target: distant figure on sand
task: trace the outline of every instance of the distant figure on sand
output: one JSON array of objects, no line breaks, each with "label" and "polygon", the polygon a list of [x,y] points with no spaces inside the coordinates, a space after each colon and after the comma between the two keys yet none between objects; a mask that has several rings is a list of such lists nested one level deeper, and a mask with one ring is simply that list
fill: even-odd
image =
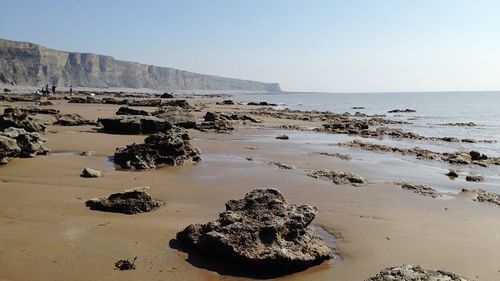
[{"label": "distant figure on sand", "polygon": [[47,83],[45,87],[44,95],[49,96],[49,92],[50,94],[49,90],[49,86]]},{"label": "distant figure on sand", "polygon": [[71,95],[73,93],[73,89],[71,84],[70,86],[70,89],[69,90]]},{"label": "distant figure on sand", "polygon": [[56,92],[56,87],[54,84],[52,87],[52,93],[55,94]]}]

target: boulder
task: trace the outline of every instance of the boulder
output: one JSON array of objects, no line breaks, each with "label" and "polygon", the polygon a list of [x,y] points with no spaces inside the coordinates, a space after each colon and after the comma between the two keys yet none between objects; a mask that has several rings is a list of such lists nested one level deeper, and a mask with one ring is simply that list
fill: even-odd
[{"label": "boulder", "polygon": [[103,127],[103,131],[110,133],[125,134],[149,134],[161,132],[165,132],[172,128],[172,124],[166,120],[151,116],[134,116],[120,115],[115,117],[103,118],[99,118],[98,121]]},{"label": "boulder", "polygon": [[96,170],[89,168],[85,168],[80,175],[81,177],[88,178],[98,178],[103,177],[103,172],[101,171]]},{"label": "boulder", "polygon": [[129,107],[120,107],[118,111],[117,110],[116,115],[142,115],[146,116],[150,115],[147,111],[134,109]]},{"label": "boulder", "polygon": [[55,125],[66,126],[70,126],[91,125],[97,125],[97,121],[89,120],[84,118],[80,115],[76,113],[72,114],[64,114],[58,115],[56,116],[57,120],[56,119]]},{"label": "boulder", "polygon": [[3,113],[13,113],[11,112],[20,113],[24,113],[30,115],[40,114],[51,115],[55,115],[59,113],[59,110],[50,108],[41,108],[34,106],[30,106],[26,107],[16,107],[6,108]]},{"label": "boulder", "polygon": [[219,105],[233,105],[235,104],[234,101],[230,100],[224,100],[221,102],[216,103]]},{"label": "boulder", "polygon": [[43,121],[35,118],[31,115],[26,112],[25,110],[17,108],[7,108],[2,116],[0,116],[0,130],[3,130],[7,128],[12,127],[21,128],[29,132],[43,132],[46,130],[46,126],[44,125]]},{"label": "boulder", "polygon": [[289,136],[287,135],[281,134],[283,135],[279,135],[275,138],[277,139],[282,140],[288,140],[289,138]]},{"label": "boulder", "polygon": [[152,113],[152,115],[159,118],[167,121],[174,125],[188,129],[195,128],[196,126],[196,118],[193,113],[188,110],[181,107],[167,106],[162,106],[156,111]]},{"label": "boulder", "polygon": [[424,269],[418,265],[404,265],[400,266],[387,268],[382,271],[375,276],[365,280],[368,281],[468,281],[468,279],[463,278],[455,274],[441,270],[430,270]]},{"label": "boulder", "polygon": [[112,104],[123,105],[127,104],[127,100],[123,99],[119,99],[111,97],[105,97],[107,98],[103,98],[102,102],[105,104]]},{"label": "boulder", "polygon": [[245,114],[231,113],[227,114],[214,112],[207,112],[204,117],[204,121],[205,121],[209,122],[218,120],[235,121],[249,121],[253,123],[261,123],[261,121],[256,119],[253,117],[249,115]]},{"label": "boulder", "polygon": [[165,203],[152,199],[151,195],[147,191],[150,187],[142,187],[128,190],[122,193],[116,193],[112,194],[107,197],[91,199],[84,204],[92,210],[97,210],[109,212],[114,212],[128,214],[130,215],[145,212],[149,212],[159,207]]},{"label": "boulder", "polygon": [[261,106],[277,106],[277,104],[273,103],[269,103],[264,101],[262,102],[248,102],[247,105],[249,105],[256,106],[254,105]]},{"label": "boulder", "polygon": [[459,175],[455,170],[451,169],[450,168],[447,174],[446,172],[446,176],[450,177],[451,178],[455,178],[459,177]]},{"label": "boulder", "polygon": [[1,132],[0,133],[1,136],[7,137],[15,140],[18,146],[21,150],[18,157],[33,157],[40,154],[46,154],[50,151],[44,145],[45,140],[38,133],[34,132],[27,132],[26,130],[18,128],[10,127]]},{"label": "boulder", "polygon": [[190,145],[190,137],[187,132],[179,128],[170,130],[163,134],[154,134],[146,138],[143,144],[133,144],[122,147],[116,149],[114,156],[115,163],[126,169],[150,169],[163,166],[174,166],[195,163],[201,161],[201,153],[199,149]]},{"label": "boulder", "polygon": [[488,158],[489,157],[485,155],[480,153],[481,152],[474,151],[470,151],[469,154],[471,156],[471,160],[475,161],[476,160],[487,160]]},{"label": "boulder", "polygon": [[277,189],[256,189],[246,194],[244,198],[239,200],[231,200],[226,203],[226,211],[220,213],[218,219],[204,224],[193,224],[176,234],[178,241],[189,250],[196,250],[210,257],[240,264],[246,269],[250,268],[265,272],[296,271],[320,263],[325,260],[332,258],[333,253],[322,238],[310,226],[317,213],[317,209],[311,206],[290,204]]},{"label": "boulder", "polygon": [[482,202],[486,202],[494,204],[500,206],[500,195],[496,193],[485,191],[487,190],[481,189],[470,189],[464,188],[466,189],[462,189],[462,193],[467,194],[471,194],[475,196],[475,201]]}]

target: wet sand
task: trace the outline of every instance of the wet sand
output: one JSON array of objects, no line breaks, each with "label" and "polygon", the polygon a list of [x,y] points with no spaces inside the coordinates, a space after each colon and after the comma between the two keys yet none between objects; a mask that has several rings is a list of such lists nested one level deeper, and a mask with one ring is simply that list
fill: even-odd
[{"label": "wet sand", "polygon": [[[368,177],[370,168],[335,158],[314,155],[301,143],[273,139],[280,132],[258,126],[240,126],[231,134],[214,134],[190,131],[194,139],[193,144],[201,149],[203,160],[196,165],[164,168],[141,172],[120,171],[109,161],[116,147],[142,141],[145,136],[118,135],[99,133],[91,126],[63,127],[50,126],[45,138],[53,154],[26,159],[15,159],[0,168],[0,280],[244,280],[250,277],[219,274],[206,260],[190,256],[172,246],[171,241],[179,230],[192,223],[205,222],[216,218],[227,200],[243,197],[246,192],[259,187],[273,187],[279,189],[290,202],[311,204],[320,210],[314,223],[336,235],[337,259],[301,272],[276,278],[280,280],[364,280],[386,267],[404,264],[419,264],[427,268],[445,269],[474,280],[500,280],[500,239],[499,206],[474,202],[467,197],[451,196],[434,199],[403,190],[393,184],[376,181],[361,187],[335,185],[329,181],[307,177],[303,169],[341,169]],[[153,212],[130,216],[89,210],[84,204],[85,200],[140,186],[150,186],[153,197],[165,201],[166,205]],[[65,113],[78,113],[90,119],[114,115],[119,105],[66,104],[63,100],[53,106]],[[137,270],[121,272],[113,268],[118,259],[137,257]],[[104,178],[88,179],[78,177],[84,167],[104,170]],[[295,165],[298,170],[283,170],[268,164],[271,160]],[[244,106],[225,107],[212,105],[211,99],[209,108],[216,107],[218,111],[230,111]],[[263,119],[266,127],[290,121]],[[81,151],[95,150],[95,156],[78,156]],[[202,117],[205,110],[196,114]],[[264,135],[268,138],[254,138]]]}]

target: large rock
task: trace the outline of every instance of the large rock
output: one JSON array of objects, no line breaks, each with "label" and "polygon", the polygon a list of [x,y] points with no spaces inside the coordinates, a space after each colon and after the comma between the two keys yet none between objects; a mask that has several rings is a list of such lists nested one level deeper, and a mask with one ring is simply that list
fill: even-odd
[{"label": "large rock", "polygon": [[20,154],[21,150],[19,146],[17,144],[16,140],[5,136],[0,135],[0,164],[5,164],[12,158],[16,157]]},{"label": "large rock", "polygon": [[159,207],[165,203],[152,199],[151,195],[146,192],[150,187],[144,187],[127,190],[122,193],[115,193],[103,198],[97,198],[86,201],[86,206],[93,210],[97,210],[109,212],[114,212],[128,214],[133,214],[145,212],[149,212]]},{"label": "large rock", "polygon": [[226,211],[220,213],[218,219],[204,224],[192,224],[177,234],[177,238],[181,244],[192,250],[197,250],[214,258],[220,258],[241,264],[246,268],[254,268],[264,272],[287,271],[293,271],[317,264],[332,257],[332,250],[326,245],[324,240],[309,226],[317,214],[317,209],[311,206],[290,204],[277,189],[256,189],[246,194],[245,198],[238,200],[231,200],[226,203]]},{"label": "large rock", "polygon": [[359,186],[367,181],[365,179],[358,175],[338,170],[329,170],[323,169],[325,170],[312,170],[307,172],[307,175],[314,178],[325,178],[330,180],[334,183],[340,185],[348,185]]},{"label": "large rock", "polygon": [[180,99],[182,100],[169,100],[165,102],[162,103],[163,106],[169,106],[180,107],[186,109],[187,109],[191,108],[190,104],[186,101],[188,100]]},{"label": "large rock", "polygon": [[147,111],[135,109],[128,107],[120,107],[118,111],[117,110],[116,115],[142,115],[146,116],[150,115]]},{"label": "large rock", "polygon": [[105,132],[123,134],[149,134],[161,132],[165,132],[172,128],[172,124],[169,122],[163,119],[151,116],[131,116],[121,115],[113,117],[105,118],[99,118],[98,122],[102,125]]},{"label": "large rock", "polygon": [[18,157],[33,157],[39,154],[46,154],[50,151],[44,145],[45,140],[38,133],[34,132],[28,132],[23,129],[11,127],[6,129],[2,132],[0,132],[0,135],[11,138],[16,140],[17,144],[21,150]]},{"label": "large rock", "polygon": [[38,154],[46,154],[49,150],[42,144],[46,141],[37,133],[33,132],[27,132],[23,129],[15,128],[11,127],[6,129],[0,133],[0,164],[4,164],[8,162],[11,158],[18,157],[33,157]]},{"label": "large rock", "polygon": [[188,110],[181,107],[169,106],[163,106],[159,108],[159,109],[152,113],[152,115],[159,118],[167,121],[174,125],[188,129],[196,127],[196,118],[194,114]]},{"label": "large rock", "polygon": [[90,125],[95,125],[98,123],[95,121],[83,118],[82,116],[76,113],[73,114],[64,114],[58,115],[56,116],[57,120],[54,124],[56,125],[67,126],[71,126]]},{"label": "large rock", "polygon": [[127,100],[127,105],[130,106],[136,106],[151,107],[155,107],[160,106],[162,102],[161,99],[131,99]]},{"label": "large rock", "polygon": [[379,273],[375,276],[368,279],[365,281],[467,281],[468,279],[463,278],[455,274],[441,270],[430,270],[424,269],[418,265],[404,265],[400,266],[387,268]]},{"label": "large rock", "polygon": [[2,116],[0,116],[0,131],[10,127],[22,128],[29,132],[43,132],[47,129],[42,120],[35,118],[24,110],[19,108],[7,108]]},{"label": "large rock", "polygon": [[210,122],[213,121],[221,120],[234,121],[249,121],[253,123],[261,123],[261,121],[256,119],[255,118],[251,116],[246,114],[230,113],[229,114],[213,112],[207,112],[204,117],[204,121]]},{"label": "large rock", "polygon": [[154,134],[146,138],[143,144],[133,144],[117,148],[114,156],[115,163],[126,169],[150,169],[166,165],[173,166],[196,163],[201,160],[201,153],[199,149],[190,145],[190,137],[187,132],[178,128],[170,130],[163,134]]}]

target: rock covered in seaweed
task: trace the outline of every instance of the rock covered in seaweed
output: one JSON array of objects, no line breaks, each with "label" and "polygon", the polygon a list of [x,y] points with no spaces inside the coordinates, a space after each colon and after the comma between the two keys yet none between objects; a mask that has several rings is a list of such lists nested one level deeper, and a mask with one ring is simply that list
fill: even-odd
[{"label": "rock covered in seaweed", "polygon": [[133,144],[117,148],[114,156],[115,163],[126,169],[150,169],[165,165],[174,166],[194,163],[201,160],[201,152],[197,147],[193,147],[190,142],[190,135],[184,130],[177,128],[163,133],[150,135],[145,140],[143,144]]},{"label": "rock covered in seaweed", "polygon": [[136,109],[128,107],[120,107],[116,113],[114,114],[119,115],[142,115],[146,116],[150,115],[147,111]]},{"label": "rock covered in seaweed", "polygon": [[277,189],[255,189],[245,195],[243,199],[231,200],[226,203],[226,211],[220,213],[217,220],[203,224],[192,224],[177,234],[177,239],[190,249],[194,249],[211,256],[238,263],[258,270],[271,271],[281,271],[296,270],[320,263],[331,258],[333,254],[322,238],[309,226],[317,214],[317,209],[311,206],[290,204]]},{"label": "rock covered in seaweed", "polygon": [[96,125],[97,123],[96,121],[90,120],[84,118],[80,115],[76,113],[72,114],[64,114],[58,115],[56,116],[57,120],[54,124],[56,125],[67,126],[71,126],[90,125]]},{"label": "rock covered in seaweed", "polygon": [[441,270],[430,270],[424,269],[418,265],[403,265],[399,266],[387,268],[382,271],[375,276],[370,278],[364,281],[468,281],[468,279],[463,278],[453,273],[448,272]]},{"label": "rock covered in seaweed", "polygon": [[146,192],[150,187],[141,187],[128,190],[122,193],[116,193],[112,194],[107,197],[91,199],[84,204],[92,210],[97,210],[109,212],[114,212],[128,214],[134,214],[138,213],[149,212],[163,205],[163,202],[152,199],[151,195]]}]

